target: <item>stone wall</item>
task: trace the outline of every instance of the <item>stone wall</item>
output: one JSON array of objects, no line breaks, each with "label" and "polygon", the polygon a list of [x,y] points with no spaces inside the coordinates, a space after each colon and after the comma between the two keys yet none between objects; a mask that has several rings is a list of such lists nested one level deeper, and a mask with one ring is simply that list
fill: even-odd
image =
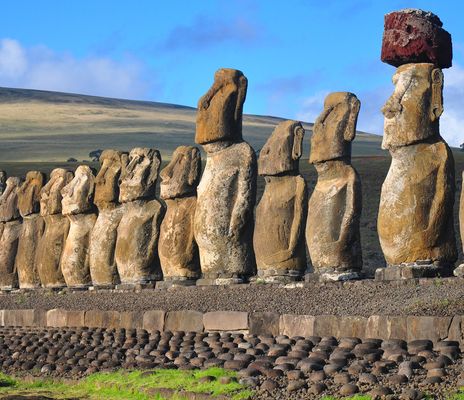
[{"label": "stone wall", "polygon": [[67,310],[63,309],[41,310],[0,310],[0,326],[43,327],[61,327],[141,328],[150,331],[191,331],[195,332],[212,331],[245,332],[258,335],[286,335],[290,337],[299,336],[324,336],[393,339],[401,339],[409,341],[419,339],[428,339],[436,342],[440,340],[456,340],[464,345],[464,316],[459,315],[451,317],[429,316],[395,316],[373,315],[369,317],[351,316],[278,314],[270,312],[256,312],[216,311],[203,313],[192,310],[175,311],[151,310],[143,313],[135,312],[101,311],[94,310],[86,311]]}]

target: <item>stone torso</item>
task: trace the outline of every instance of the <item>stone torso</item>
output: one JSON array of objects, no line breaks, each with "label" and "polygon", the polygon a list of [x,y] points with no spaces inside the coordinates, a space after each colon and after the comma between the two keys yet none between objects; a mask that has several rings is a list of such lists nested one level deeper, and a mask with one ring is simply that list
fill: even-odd
[{"label": "stone torso", "polygon": [[456,258],[452,219],[453,199],[450,193],[454,193],[454,164],[448,147],[441,139],[433,143],[421,143],[404,147],[391,151],[392,161],[389,171],[382,188],[379,211],[378,226],[380,242],[388,264],[395,265],[422,260],[453,262]]},{"label": "stone torso", "polygon": [[[256,256],[258,269],[265,268],[304,271],[306,267],[306,256],[304,238],[304,221],[306,217],[305,209],[307,204],[306,185],[304,179],[300,176],[289,176],[266,177],[267,180],[263,195],[256,209],[256,224],[254,234],[254,248]],[[292,244],[292,234],[297,235]],[[292,232],[293,227],[297,228],[297,232]]]}]

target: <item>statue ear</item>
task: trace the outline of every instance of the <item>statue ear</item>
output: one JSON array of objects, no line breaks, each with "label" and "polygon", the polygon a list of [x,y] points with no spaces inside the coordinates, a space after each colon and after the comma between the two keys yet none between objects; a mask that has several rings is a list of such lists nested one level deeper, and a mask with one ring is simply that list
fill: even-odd
[{"label": "statue ear", "polygon": [[242,119],[243,105],[245,101],[247,90],[247,78],[243,75],[239,77],[238,84],[238,89],[237,100],[234,117],[235,115],[235,121]]},{"label": "statue ear", "polygon": [[438,68],[434,68],[431,74],[432,88],[432,92],[430,108],[430,117],[432,122],[438,120],[443,112],[443,72]]},{"label": "statue ear", "polygon": [[188,181],[188,185],[191,186],[196,186],[200,176],[201,170],[201,156],[200,152],[198,148],[194,147],[191,151],[191,159],[189,167]]},{"label": "statue ear", "polygon": [[292,153],[292,160],[296,161],[297,160],[301,157],[302,153],[302,144],[305,131],[303,127],[302,127],[300,123],[298,123],[294,128],[294,133]]},{"label": "statue ear", "polygon": [[161,156],[158,150],[154,150],[154,152],[150,167],[149,168],[149,175],[147,180],[147,184],[150,186],[156,183],[157,178],[158,179],[161,162]]},{"label": "statue ear", "polygon": [[349,100],[349,114],[348,119],[345,130],[344,137],[345,140],[350,142],[354,140],[356,133],[356,128],[358,116],[360,109],[360,101],[356,96],[352,95]]}]

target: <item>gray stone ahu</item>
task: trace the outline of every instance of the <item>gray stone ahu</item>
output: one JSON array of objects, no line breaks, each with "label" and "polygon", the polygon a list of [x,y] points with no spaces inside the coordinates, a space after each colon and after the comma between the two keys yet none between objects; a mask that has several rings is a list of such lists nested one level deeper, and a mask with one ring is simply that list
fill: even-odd
[{"label": "gray stone ahu", "polygon": [[7,175],[5,171],[1,170],[0,171],[0,196],[2,195],[6,187],[6,185]]},{"label": "gray stone ahu", "polygon": [[196,190],[201,174],[201,155],[198,148],[191,146],[180,146],[174,151],[171,162],[161,171],[161,192],[160,196],[166,203],[167,209],[161,225],[158,249],[165,284],[186,285],[194,283],[201,275],[198,248],[194,238],[194,218],[197,199]]},{"label": "gray stone ahu", "polygon": [[44,184],[45,178],[44,174],[38,171],[29,171],[26,175],[25,180],[18,190],[18,208],[23,220],[15,262],[15,266],[18,274],[19,286],[22,289],[33,289],[41,286],[39,275],[37,270],[36,255],[39,241],[43,233],[44,223],[42,216],[40,214],[40,192]]},{"label": "gray stone ahu", "polygon": [[62,189],[62,213],[70,220],[70,226],[69,231],[62,254],[61,263],[62,272],[66,283],[68,287],[77,289],[88,287],[91,283],[89,264],[89,251],[90,237],[92,230],[97,218],[93,201],[95,186],[95,177],[90,167],[86,165],[81,165],[76,169],[74,177],[71,182]]},{"label": "gray stone ahu", "polygon": [[299,162],[302,152],[302,143],[304,135],[304,130],[300,122],[290,120],[281,122],[275,129],[261,150],[258,161],[258,173],[265,178],[265,188],[256,210],[256,219],[253,240],[258,272],[258,278],[271,282],[276,281],[294,280],[304,275],[307,266],[305,236],[304,236],[307,213],[307,187],[304,179],[299,173]]},{"label": "gray stone ahu", "polygon": [[216,72],[213,85],[199,101],[197,114],[195,142],[202,145],[207,154],[206,166],[197,190],[198,196],[194,224],[194,235],[199,249],[202,277],[196,284],[217,284],[240,283],[254,275],[256,269],[252,241],[254,225],[253,212],[256,196],[256,184],[257,166],[255,153],[251,146],[242,139],[242,114],[247,88],[247,80],[241,71],[230,69],[220,69]]},{"label": "gray stone ahu", "polygon": [[457,258],[457,252],[454,233],[453,212],[455,185],[454,162],[451,150],[439,134],[439,118],[443,111],[442,93],[443,85],[443,72],[430,63],[410,64],[400,65],[394,76],[395,90],[382,109],[385,119],[382,147],[389,150],[392,157],[392,162],[386,178],[382,186],[378,218],[378,230],[380,242],[387,264],[387,269],[377,269],[376,275],[378,279],[396,279],[441,276],[449,275]]},{"label": "gray stone ahu", "polygon": [[18,287],[18,278],[15,266],[15,261],[18,245],[19,238],[21,231],[22,222],[18,207],[18,191],[21,184],[21,179],[16,177],[9,177],[6,181],[6,186],[5,190],[0,198],[0,290],[10,290]]},{"label": "gray stone ahu", "polygon": [[360,221],[362,206],[362,195],[361,182],[358,174],[351,164],[351,142],[355,139],[357,119],[360,107],[360,102],[354,94],[347,92],[337,92],[327,95],[324,104],[324,109],[315,122],[311,139],[311,152],[309,161],[315,166],[318,174],[318,180],[310,199],[308,207],[308,217],[306,227],[306,239],[312,264],[314,269],[314,276],[323,281],[337,281],[355,279],[359,279],[362,266],[362,256],[360,238]]},{"label": "gray stone ahu", "polygon": [[93,286],[100,287],[111,287],[120,282],[117,270],[115,259],[115,252],[117,233],[117,229],[123,215],[124,208],[119,202],[119,181],[121,173],[127,162],[128,153],[112,150],[106,150],[101,153],[100,160],[101,167],[96,179],[94,202],[98,209],[98,217],[92,231],[90,242],[89,258],[90,272]]},{"label": "gray stone ahu", "polygon": [[69,229],[69,219],[62,214],[62,199],[61,190],[73,180],[73,173],[63,168],[56,168],[51,172],[49,180],[42,189],[40,193],[40,213],[43,218],[45,227],[37,247],[36,262],[38,273],[42,287],[47,288],[61,288],[67,286],[61,270],[61,257],[68,233]]},{"label": "gray stone ahu", "polygon": [[115,252],[115,258],[120,280],[122,285],[145,285],[163,279],[157,250],[161,223],[165,208],[155,196],[155,190],[161,162],[161,157],[158,150],[147,148],[135,148],[130,151],[128,163],[121,174],[120,183],[119,201],[124,204],[124,213],[117,230],[117,236]]}]

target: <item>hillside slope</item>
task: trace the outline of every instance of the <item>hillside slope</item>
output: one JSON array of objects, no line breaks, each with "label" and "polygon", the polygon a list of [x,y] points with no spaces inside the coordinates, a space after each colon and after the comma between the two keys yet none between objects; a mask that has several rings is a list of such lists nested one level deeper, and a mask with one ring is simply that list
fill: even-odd
[{"label": "hillside slope", "polygon": [[[196,108],[155,102],[125,100],[65,93],[23,89],[0,88],[0,162],[33,161],[63,161],[71,157],[81,160],[88,159],[88,154],[91,150],[110,148],[128,150],[134,147],[156,147],[161,151],[163,158],[168,159],[175,148],[180,145],[193,145],[195,126]],[[274,128],[282,119],[268,116],[245,115],[244,121],[243,137],[257,150],[261,148]],[[380,148],[381,137],[359,132],[353,148],[353,155],[384,155]],[[309,156],[309,140],[306,136],[303,159]],[[309,135],[312,124],[304,124]]]}]

